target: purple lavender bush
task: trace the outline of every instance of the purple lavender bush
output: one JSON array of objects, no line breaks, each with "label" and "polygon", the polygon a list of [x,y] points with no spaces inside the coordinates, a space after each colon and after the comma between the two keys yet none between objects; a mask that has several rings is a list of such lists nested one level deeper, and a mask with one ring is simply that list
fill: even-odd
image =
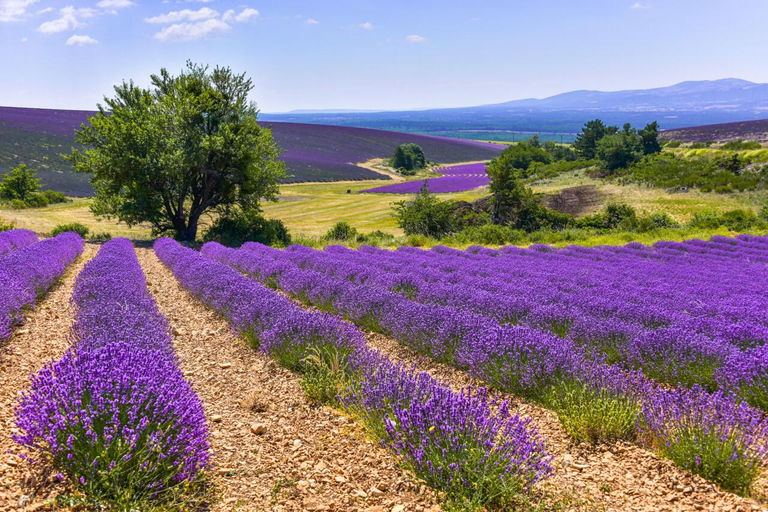
[{"label": "purple lavender bush", "polygon": [[68,266],[81,254],[84,240],[74,233],[64,233],[52,239],[48,239],[13,251],[0,258],[0,330],[0,342],[11,337],[14,328],[20,321],[24,308],[32,306],[37,298],[51,287],[62,275]]},{"label": "purple lavender bush", "polygon": [[37,242],[38,238],[34,232],[24,229],[14,229],[0,233],[0,256],[20,248],[28,246]]},{"label": "purple lavender bush", "polygon": [[659,389],[644,401],[639,424],[647,443],[680,466],[720,485],[726,489],[742,495],[748,494],[752,482],[758,474],[760,466],[768,462],[768,423],[762,413],[744,402],[740,402],[720,391],[710,394],[697,385],[690,389],[678,388],[673,390]]},{"label": "purple lavender bush", "polygon": [[[423,480],[445,494],[448,505],[455,508],[510,507],[532,484],[551,472],[550,458],[535,428],[527,421],[511,415],[506,404],[493,404],[483,391],[456,393],[427,374],[404,368],[368,347],[361,332],[335,315],[305,311],[275,292],[221,263],[215,262],[167,238],[155,242],[155,253],[169,266],[183,286],[226,317],[237,331],[252,339],[252,343],[288,368],[303,373],[302,385],[311,399],[313,391],[327,398],[329,390],[342,389],[335,398],[346,410],[356,415],[373,434]],[[208,243],[203,253],[211,258],[218,253],[234,254],[219,244]],[[331,381],[336,387],[321,387]]]},{"label": "purple lavender bush", "polygon": [[14,440],[36,452],[39,459],[48,460],[80,490],[96,503],[108,503],[120,510],[159,504],[171,507],[194,501],[203,491],[204,472],[209,462],[210,452],[207,440],[207,425],[201,401],[181,373],[172,346],[167,320],[161,315],[147,289],[144,275],[129,240],[115,239],[103,245],[97,257],[89,262],[78,277],[73,298],[77,311],[74,327],[74,346],[59,361],[49,364],[33,377],[31,388],[22,395],[16,408],[16,423],[19,431]]}]

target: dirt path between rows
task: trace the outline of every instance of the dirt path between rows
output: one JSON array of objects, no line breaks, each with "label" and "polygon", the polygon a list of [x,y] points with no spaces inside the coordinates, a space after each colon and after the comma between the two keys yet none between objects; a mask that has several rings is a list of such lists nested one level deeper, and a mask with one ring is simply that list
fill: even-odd
[{"label": "dirt path between rows", "polygon": [[70,332],[75,310],[70,303],[76,277],[87,261],[95,255],[99,248],[97,244],[85,244],[83,253],[65,273],[62,280],[50,290],[26,316],[25,324],[18,328],[13,338],[0,345],[0,510],[15,510],[22,506],[36,507],[65,490],[64,486],[45,480],[45,475],[33,470],[17,456],[23,452],[10,437],[15,429],[13,407],[19,393],[28,388],[30,376],[42,368],[45,364],[59,359],[70,345]]},{"label": "dirt path between rows", "polygon": [[436,509],[434,496],[396,466],[394,460],[385,450],[366,438],[362,430],[354,421],[328,407],[310,407],[304,398],[297,376],[284,369],[231,333],[227,323],[181,288],[171,273],[149,249],[137,248],[137,254],[148,279],[149,287],[161,311],[169,320],[174,330],[174,346],[181,360],[181,368],[201,398],[211,425],[210,441],[214,451],[215,483],[221,498],[213,505],[213,510],[348,510],[391,511]]}]

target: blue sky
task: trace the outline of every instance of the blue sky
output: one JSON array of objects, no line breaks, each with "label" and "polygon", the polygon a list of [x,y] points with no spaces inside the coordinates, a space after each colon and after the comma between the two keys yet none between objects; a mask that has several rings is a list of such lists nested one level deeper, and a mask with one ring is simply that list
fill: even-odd
[{"label": "blue sky", "polygon": [[0,105],[92,109],[119,81],[131,79],[143,86],[162,66],[177,72],[188,58],[201,63],[227,65],[254,78],[253,99],[264,113],[300,109],[403,109],[478,105],[528,97],[541,97],[576,89],[616,90],[670,85],[680,81],[733,77],[768,83],[767,0],[607,0],[493,1],[245,0],[154,0],[0,0]]}]

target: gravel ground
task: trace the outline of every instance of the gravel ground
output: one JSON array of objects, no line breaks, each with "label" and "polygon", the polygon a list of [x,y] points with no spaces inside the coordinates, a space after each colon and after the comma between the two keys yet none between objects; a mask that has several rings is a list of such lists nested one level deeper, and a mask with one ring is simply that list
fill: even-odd
[{"label": "gravel ground", "polygon": [[51,474],[42,468],[34,471],[17,456],[24,453],[11,439],[14,428],[14,418],[13,407],[17,396],[29,386],[29,377],[49,362],[59,359],[70,345],[70,331],[74,314],[70,301],[76,277],[86,262],[97,253],[99,246],[94,244],[86,244],[83,253],[66,272],[62,280],[43,297],[38,306],[27,314],[25,324],[18,328],[13,338],[0,346],[0,510],[16,510],[26,505],[28,509],[40,508],[50,499],[65,490],[64,486],[55,484]]},{"label": "gravel ground", "polygon": [[170,271],[161,263],[150,249],[138,248],[137,253],[146,274],[150,289],[162,313],[169,319],[174,330],[174,344],[183,370],[201,398],[210,423],[216,477],[215,482],[220,499],[213,505],[213,510],[348,510],[391,511],[440,509],[435,504],[434,494],[397,467],[392,456],[377,444],[368,440],[360,427],[353,421],[332,408],[310,406],[303,396],[297,376],[284,369],[231,333],[226,322],[180,287]]}]

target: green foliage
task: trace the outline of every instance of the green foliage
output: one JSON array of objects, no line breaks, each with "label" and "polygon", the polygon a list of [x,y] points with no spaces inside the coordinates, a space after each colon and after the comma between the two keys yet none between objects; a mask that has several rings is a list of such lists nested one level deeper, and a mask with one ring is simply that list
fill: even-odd
[{"label": "green foliage", "polygon": [[102,233],[97,233],[93,234],[88,237],[88,240],[92,242],[101,243],[106,242],[112,239],[112,235],[109,233],[104,232]]},{"label": "green foliage", "polygon": [[671,149],[679,148],[682,144],[682,142],[680,141],[675,140],[671,140],[666,142],[663,144],[663,147]]},{"label": "green foliage", "polygon": [[658,123],[653,121],[637,132],[639,136],[643,154],[648,155],[661,152],[661,145],[658,139]]},{"label": "green foliage", "polygon": [[608,132],[607,128],[601,120],[596,119],[586,123],[582,129],[582,133],[579,134],[573,144],[573,148],[582,159],[589,160],[597,158],[597,144]]},{"label": "green foliage", "polygon": [[750,169],[744,158],[734,151],[711,156],[696,156],[687,158],[670,153],[665,153],[648,156],[631,166],[626,174],[631,180],[656,187],[674,190],[697,188],[704,192],[730,193],[737,190],[742,191],[762,189],[768,187],[768,167],[753,163]]},{"label": "green foliage", "polygon": [[620,394],[596,389],[589,385],[578,381],[564,379],[554,386],[545,399],[545,403],[557,413],[560,423],[575,442],[609,443],[621,440],[632,441],[636,438],[635,424],[640,408],[639,402]]},{"label": "green foliage", "polygon": [[80,223],[75,222],[75,223],[64,224],[58,225],[53,228],[51,232],[51,236],[54,237],[61,233],[68,232],[72,232],[77,234],[84,238],[88,235],[89,231],[88,227]]},{"label": "green foliage", "polygon": [[694,214],[693,218],[689,224],[692,227],[702,229],[715,229],[722,226],[727,227],[730,231],[742,232],[757,226],[764,226],[767,222],[750,211],[740,209],[736,209],[719,214],[713,211],[707,211]]},{"label": "green foliage", "polygon": [[66,196],[61,192],[56,191],[52,190],[46,190],[41,193],[47,200],[48,204],[52,204],[63,203],[67,201]]},{"label": "green foliage", "polygon": [[330,240],[344,241],[356,239],[358,234],[357,229],[345,222],[337,222],[324,236],[325,239]]},{"label": "green foliage", "polygon": [[230,247],[238,247],[244,243],[250,241],[262,243],[268,245],[280,245],[285,246],[291,244],[291,237],[281,220],[264,218],[257,209],[249,207],[243,208],[238,207],[223,212],[207,230],[204,237],[204,241],[214,241]]},{"label": "green foliage", "polygon": [[741,495],[748,495],[751,484],[758,475],[760,470],[753,457],[749,456],[737,433],[725,437],[719,429],[711,429],[707,431],[695,425],[686,425],[681,423],[676,435],[676,443],[659,443],[659,449],[662,455],[670,459],[680,467],[718,484],[725,489]]},{"label": "green foliage", "polygon": [[313,402],[329,405],[338,405],[338,397],[347,385],[350,377],[347,356],[335,349],[315,350],[304,358],[304,365],[302,369],[302,379],[300,383],[302,389],[309,400]]},{"label": "green foliage", "polygon": [[640,159],[643,152],[643,147],[642,142],[635,129],[631,128],[629,124],[625,124],[623,130],[616,133],[607,135],[600,139],[597,144],[596,156],[601,162],[605,169],[611,174],[615,173],[618,169],[623,169]]},{"label": "green foliage", "polygon": [[392,167],[399,169],[404,169],[407,173],[422,169],[426,166],[426,158],[423,150],[419,145],[412,143],[405,143],[397,146],[390,161]]},{"label": "green foliage", "polygon": [[98,216],[113,216],[130,225],[145,222],[150,223],[155,234],[173,233],[179,239],[190,241],[195,239],[201,215],[233,204],[256,209],[261,199],[274,199],[278,192],[279,179],[285,176],[285,165],[277,160],[279,150],[269,130],[258,125],[256,105],[248,101],[248,94],[253,88],[251,80],[226,68],[213,69],[188,62],[186,68],[177,76],[172,76],[164,69],[157,75],[151,75],[151,89],[142,89],[130,82],[115,86],[115,98],[105,98],[105,104],[76,134],[76,141],[84,146],[73,150],[69,158],[78,172],[93,173],[92,182],[96,195],[91,211]]},{"label": "green foliage", "polygon": [[514,178],[528,178],[530,175],[530,169],[534,163],[546,164],[550,162],[551,158],[549,154],[538,145],[538,138],[533,138],[526,141],[511,145],[500,154],[490,165],[494,165],[498,168],[508,169]]},{"label": "green foliage", "polygon": [[36,178],[35,171],[29,168],[24,164],[20,164],[5,175],[0,183],[0,199],[12,200],[17,199],[23,202],[27,201],[30,195],[36,193],[40,188],[40,180]]},{"label": "green foliage", "polygon": [[398,224],[407,235],[422,235],[434,238],[440,238],[454,231],[455,227],[452,201],[442,201],[429,192],[427,179],[419,192],[412,201],[402,201],[395,203],[394,209]]},{"label": "green foliage", "polygon": [[722,147],[722,149],[727,150],[732,150],[736,151],[743,150],[752,150],[761,148],[760,142],[756,141],[745,141],[742,139],[737,139],[737,140],[726,142]]},{"label": "green foliage", "polygon": [[0,232],[8,231],[14,229],[15,229],[15,224],[12,222],[7,223],[1,219],[0,220]]}]

